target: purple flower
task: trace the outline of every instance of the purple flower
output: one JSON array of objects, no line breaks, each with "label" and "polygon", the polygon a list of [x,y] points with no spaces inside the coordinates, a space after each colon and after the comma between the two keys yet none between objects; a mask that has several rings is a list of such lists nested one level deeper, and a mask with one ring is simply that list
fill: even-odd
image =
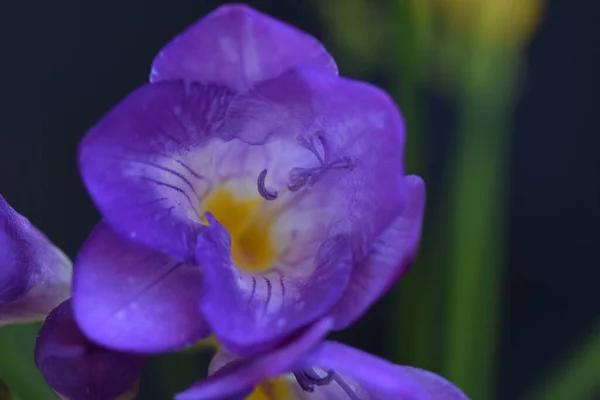
[{"label": "purple flower", "polygon": [[[384,92],[370,85],[339,77],[335,63],[320,43],[308,35],[243,5],[231,5],[218,8],[167,45],[154,60],[149,84],[134,91],[89,131],[80,146],[79,161],[81,176],[108,226],[90,238],[76,263],[73,299],[76,319],[85,333],[106,346],[134,350],[163,350],[186,344],[194,337],[190,332],[192,312],[188,301],[199,299],[201,314],[226,348],[247,355],[270,348],[298,329],[326,315],[332,318],[334,329],[343,329],[359,317],[406,269],[417,249],[424,206],[424,184],[417,176],[404,177],[402,157],[405,142],[403,121],[395,104]],[[192,273],[195,265],[202,271],[202,290],[182,277]],[[160,331],[153,346],[147,345],[146,328]],[[164,327],[161,318],[179,318],[174,326]]]},{"label": "purple flower", "polygon": [[411,367],[396,365],[363,352],[336,342],[322,341],[331,325],[331,320],[326,319],[317,322],[300,335],[279,348],[256,358],[242,359],[220,350],[211,363],[209,377],[197,383],[190,388],[176,396],[176,400],[259,399],[365,400],[369,399],[390,400],[467,400],[466,396],[456,387],[441,377],[430,372]]},{"label": "purple flower", "polygon": [[34,354],[35,361],[37,366],[52,389],[64,399],[73,400],[132,400],[137,393],[137,388],[144,364],[144,358],[140,355],[121,353],[98,346],[89,341],[78,328],[74,319],[70,299],[58,306],[48,315],[39,332],[36,342]]},{"label": "purple flower", "polygon": [[0,194],[0,327],[5,324],[41,320],[56,306],[70,296],[72,265],[69,259],[24,217],[17,213]]}]

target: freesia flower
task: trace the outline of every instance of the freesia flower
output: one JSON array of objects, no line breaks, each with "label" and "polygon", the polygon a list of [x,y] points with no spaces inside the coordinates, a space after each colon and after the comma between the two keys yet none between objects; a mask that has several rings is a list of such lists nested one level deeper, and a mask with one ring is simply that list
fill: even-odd
[{"label": "freesia flower", "polygon": [[47,382],[58,395],[67,400],[132,400],[137,393],[137,388],[145,360],[143,356],[118,352],[103,348],[89,341],[79,329],[74,319],[70,299],[62,303],[51,312],[45,320],[39,332],[36,342],[34,356],[37,367],[42,373]]},{"label": "freesia flower", "polygon": [[13,323],[41,320],[56,306],[70,296],[72,265],[69,259],[23,216],[18,214],[0,194],[0,326]]},{"label": "freesia flower", "polygon": [[[332,320],[334,329],[343,329],[359,317],[404,271],[413,258],[419,239],[424,201],[424,183],[416,176],[405,177],[402,159],[405,139],[403,119],[394,103],[384,92],[371,85],[339,77],[334,61],[318,41],[306,34],[243,5],[225,5],[205,17],[167,45],[154,60],[149,84],[134,91],[87,133],[80,146],[79,161],[81,175],[106,224],[89,239],[76,263],[73,301],[76,319],[84,332],[100,344],[125,350],[164,350],[188,344],[199,336],[202,317],[195,316],[189,302],[194,302],[210,328],[227,348],[245,356],[271,348],[298,329],[327,314]],[[196,269],[203,277],[191,277]]]},{"label": "freesia flower", "polygon": [[411,367],[396,365],[340,343],[322,340],[333,322],[327,318],[314,324],[297,337],[274,351],[253,359],[242,359],[220,350],[214,358],[210,366],[210,376],[176,396],[176,400],[206,400],[229,399],[264,400],[318,400],[365,400],[369,399],[388,400],[464,400],[468,399],[460,390],[443,378],[430,372]]}]

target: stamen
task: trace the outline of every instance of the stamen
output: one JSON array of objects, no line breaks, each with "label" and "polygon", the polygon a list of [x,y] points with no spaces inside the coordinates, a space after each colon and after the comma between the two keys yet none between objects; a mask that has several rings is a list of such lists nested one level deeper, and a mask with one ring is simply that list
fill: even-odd
[{"label": "stamen", "polygon": [[[312,153],[313,153],[318,160],[321,165],[325,165],[326,159],[320,155],[314,144],[314,138],[311,137],[311,141],[310,142],[303,136],[298,136],[297,139],[299,144],[307,149]],[[321,134],[318,134],[319,139],[323,144],[323,139]]]},{"label": "stamen", "polygon": [[314,392],[315,386],[321,386],[326,385],[332,382],[335,376],[334,370],[327,371],[325,377],[320,377],[311,367],[310,369],[298,372],[294,372],[295,377],[302,390],[308,392]]},{"label": "stamen", "polygon": [[[289,174],[289,182],[287,185],[288,190],[295,192],[305,187],[311,188],[323,177],[328,170],[335,169],[342,169],[353,170],[355,166],[353,159],[347,156],[343,156],[331,161],[331,149],[324,135],[323,131],[318,131],[308,139],[304,136],[298,136],[297,139],[299,144],[309,150],[318,160],[321,166],[310,168],[293,167]],[[315,144],[316,140],[320,142],[322,149],[322,156]]]},{"label": "stamen", "polygon": [[300,387],[301,387],[303,391],[308,392],[314,392],[314,386],[304,372],[294,372],[294,375]]},{"label": "stamen", "polygon": [[334,372],[335,371],[331,370],[326,371],[326,375],[321,378],[312,368],[304,372],[306,376],[310,378],[314,383],[315,384],[320,386],[323,385],[329,384],[334,378]]},{"label": "stamen", "polygon": [[319,131],[316,135],[319,140],[320,141],[323,148],[323,159],[322,164],[326,164],[329,162],[330,154],[330,149],[328,144],[326,140],[325,139],[323,131]]},{"label": "stamen", "polygon": [[267,173],[267,169],[263,169],[259,174],[257,180],[257,189],[259,194],[266,200],[270,201],[276,199],[278,195],[277,191],[271,188],[267,188],[265,185],[265,181]]},{"label": "stamen", "polygon": [[327,165],[327,168],[332,169],[346,169],[353,170],[355,166],[354,162],[351,157],[347,156],[343,156],[333,161]]},{"label": "stamen", "polygon": [[291,192],[296,192],[307,184],[315,171],[315,169],[309,169],[297,167],[293,167],[289,174],[289,182],[287,186]]},{"label": "stamen", "polygon": [[361,400],[356,394],[355,392],[345,380],[338,374],[333,371],[332,372],[332,378],[346,394],[350,400]]}]

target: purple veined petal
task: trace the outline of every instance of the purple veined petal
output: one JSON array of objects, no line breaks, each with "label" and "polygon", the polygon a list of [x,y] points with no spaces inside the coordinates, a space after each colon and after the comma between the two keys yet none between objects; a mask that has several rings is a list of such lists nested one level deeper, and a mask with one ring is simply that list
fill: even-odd
[{"label": "purple veined petal", "polygon": [[200,309],[220,342],[228,349],[238,354],[246,356],[265,351],[301,327],[312,322],[326,313],[339,297],[347,284],[352,261],[346,239],[340,236],[333,238],[322,244],[314,258],[315,270],[308,276],[287,276],[277,270],[261,274],[255,274],[242,271],[233,264],[230,251],[231,243],[230,235],[212,215],[207,212],[207,218],[210,224],[198,238],[197,258],[203,272],[204,280],[204,289],[200,302]]},{"label": "purple veined petal", "polygon": [[72,267],[71,261],[38,230],[24,217],[18,214],[0,194],[0,326],[11,323],[26,322],[43,319],[55,307],[70,296]]},{"label": "purple veined petal", "polygon": [[202,228],[200,221],[200,200],[213,184],[202,170],[195,169],[188,158],[195,155],[190,149],[200,149],[217,136],[223,123],[224,113],[231,99],[232,94],[223,88],[196,84],[188,85],[178,82],[147,85],[136,90],[114,108],[95,126],[86,135],[79,147],[79,167],[82,178],[92,198],[107,222],[116,232],[134,242],[168,254],[180,260],[193,260],[196,237]]},{"label": "purple veined petal", "polygon": [[202,285],[202,278],[200,270],[149,249],[124,241],[101,222],[94,230],[80,251],[75,264],[73,287],[73,306],[76,320],[83,332],[92,340],[104,346],[119,350],[147,353],[157,353],[185,347],[208,336],[210,332],[197,307]]},{"label": "purple veined petal", "polygon": [[254,83],[273,78],[289,69],[299,65],[314,67],[333,75],[337,75],[337,67],[333,59],[315,38],[293,27],[242,4],[223,5],[201,19],[172,41],[158,54],[153,63],[150,78],[151,82],[182,79],[188,81],[219,84],[235,90],[243,90],[251,87]]},{"label": "purple veined petal", "polygon": [[447,380],[433,373],[412,367],[396,365],[392,363],[356,349],[336,342],[326,341],[311,352],[302,361],[306,368],[317,365],[326,370],[334,370],[341,382],[349,377],[367,390],[371,399],[388,400],[468,400],[467,396],[459,389]]},{"label": "purple veined petal", "polygon": [[[333,234],[344,233],[350,236],[355,260],[366,257],[374,240],[385,230],[405,206],[407,194],[404,178],[403,157],[405,138],[404,122],[397,107],[389,96],[379,89],[368,84],[338,77],[316,70],[302,67],[291,70],[276,78],[259,84],[254,90],[234,98],[228,109],[223,130],[247,143],[259,144],[280,141],[294,142],[308,156],[305,160],[286,169],[289,178],[287,186],[273,186],[279,192],[287,190],[311,199],[313,204],[319,204],[331,214],[329,223]],[[277,172],[270,168],[269,173]]]},{"label": "purple veined petal", "polygon": [[335,329],[344,329],[358,318],[398,280],[407,270],[415,256],[419,243],[425,204],[425,186],[421,178],[414,176],[407,176],[405,180],[408,193],[408,202],[402,212],[374,243],[366,259],[354,267],[348,286],[341,299],[332,310],[330,315],[334,320]]},{"label": "purple veined petal", "polygon": [[127,353],[122,353],[101,347],[89,341],[79,329],[74,319],[70,299],[61,304],[50,313],[42,325],[36,341],[34,356],[37,367],[42,373],[47,382],[63,399],[74,400],[130,400],[134,398],[145,361],[143,356]]},{"label": "purple veined petal", "polygon": [[218,353],[217,357],[225,357],[225,360],[216,360],[212,363],[220,365],[216,368],[213,364],[212,368],[215,372],[209,377],[200,381],[176,396],[176,400],[191,400],[245,398],[240,396],[249,393],[255,385],[265,378],[275,377],[290,370],[301,357],[321,342],[331,327],[331,321],[327,319],[322,319],[309,326],[295,338],[277,349],[260,357],[237,360],[226,353]]}]

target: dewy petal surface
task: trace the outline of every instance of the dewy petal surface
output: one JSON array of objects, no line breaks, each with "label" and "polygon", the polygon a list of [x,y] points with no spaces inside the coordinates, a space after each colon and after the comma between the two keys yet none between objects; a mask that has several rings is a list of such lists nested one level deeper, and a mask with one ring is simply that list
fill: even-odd
[{"label": "dewy petal surface", "polygon": [[147,85],[133,92],[112,110],[95,126],[90,130],[79,146],[79,164],[81,176],[90,194],[109,225],[119,234],[138,244],[142,244],[181,260],[192,260],[194,256],[194,244],[201,227],[199,210],[201,197],[210,189],[211,183],[200,170],[195,170],[189,165],[187,157],[192,149],[200,148],[217,135],[232,94],[221,88],[204,85],[187,85],[180,82]]},{"label": "dewy petal surface", "polygon": [[180,79],[191,82],[214,83],[238,90],[244,90],[263,80],[274,78],[289,69],[299,65],[309,66],[320,69],[331,74],[337,74],[337,67],[333,59],[315,38],[293,27],[242,4],[223,5],[198,21],[166,46],[154,60],[150,77],[151,82]]},{"label": "dewy petal surface", "polygon": [[331,321],[327,319],[322,319],[308,327],[296,337],[276,350],[257,358],[237,359],[226,354],[223,355],[226,359],[221,368],[207,378],[200,381],[175,397],[178,400],[228,399],[247,393],[262,379],[279,375],[290,370],[296,361],[322,341],[331,326]]},{"label": "dewy petal surface", "polygon": [[366,388],[374,399],[391,400],[468,400],[467,396],[453,384],[436,374],[416,368],[396,365],[392,363],[356,349],[336,342],[327,341],[312,351],[302,362],[306,366],[312,366],[317,365],[324,369],[332,369],[341,375],[350,377]]},{"label": "dewy petal surface", "polygon": [[0,194],[0,326],[11,323],[41,320],[55,307],[70,296],[72,265],[69,259],[24,217],[18,214]]},{"label": "dewy petal surface", "polygon": [[202,277],[199,268],[188,266],[167,256],[123,240],[102,223],[92,233],[80,251],[75,264],[73,288],[73,307],[78,324],[89,338],[104,346],[120,350],[153,353],[185,347],[209,335],[209,330],[198,310],[197,304],[202,285]]},{"label": "dewy petal surface", "polygon": [[34,356],[37,367],[42,373],[47,382],[62,398],[72,400],[98,400],[133,399],[137,383],[141,375],[144,364],[144,357],[137,355],[117,352],[99,346],[89,341],[79,329],[74,320],[71,305],[71,300],[67,300],[61,304],[50,313],[42,325],[36,341]]},{"label": "dewy petal surface", "polygon": [[358,318],[398,280],[407,270],[414,258],[419,244],[425,205],[425,186],[422,180],[416,176],[407,176],[405,179],[408,196],[407,204],[398,217],[394,221],[379,237],[373,244],[367,257],[353,268],[349,284],[341,298],[329,315],[334,319],[335,329],[344,329]]},{"label": "dewy petal surface", "polygon": [[316,269],[310,276],[304,277],[289,276],[277,271],[260,275],[240,271],[232,262],[230,252],[230,235],[215,218],[208,214],[210,225],[201,235],[198,241],[197,255],[205,280],[204,290],[200,302],[200,308],[208,323],[222,344],[238,353],[247,355],[264,350],[261,345],[268,346],[269,342],[276,342],[297,329],[323,315],[340,296],[346,284],[350,272],[351,262],[347,240],[343,237],[335,237],[322,244],[314,259]]}]

